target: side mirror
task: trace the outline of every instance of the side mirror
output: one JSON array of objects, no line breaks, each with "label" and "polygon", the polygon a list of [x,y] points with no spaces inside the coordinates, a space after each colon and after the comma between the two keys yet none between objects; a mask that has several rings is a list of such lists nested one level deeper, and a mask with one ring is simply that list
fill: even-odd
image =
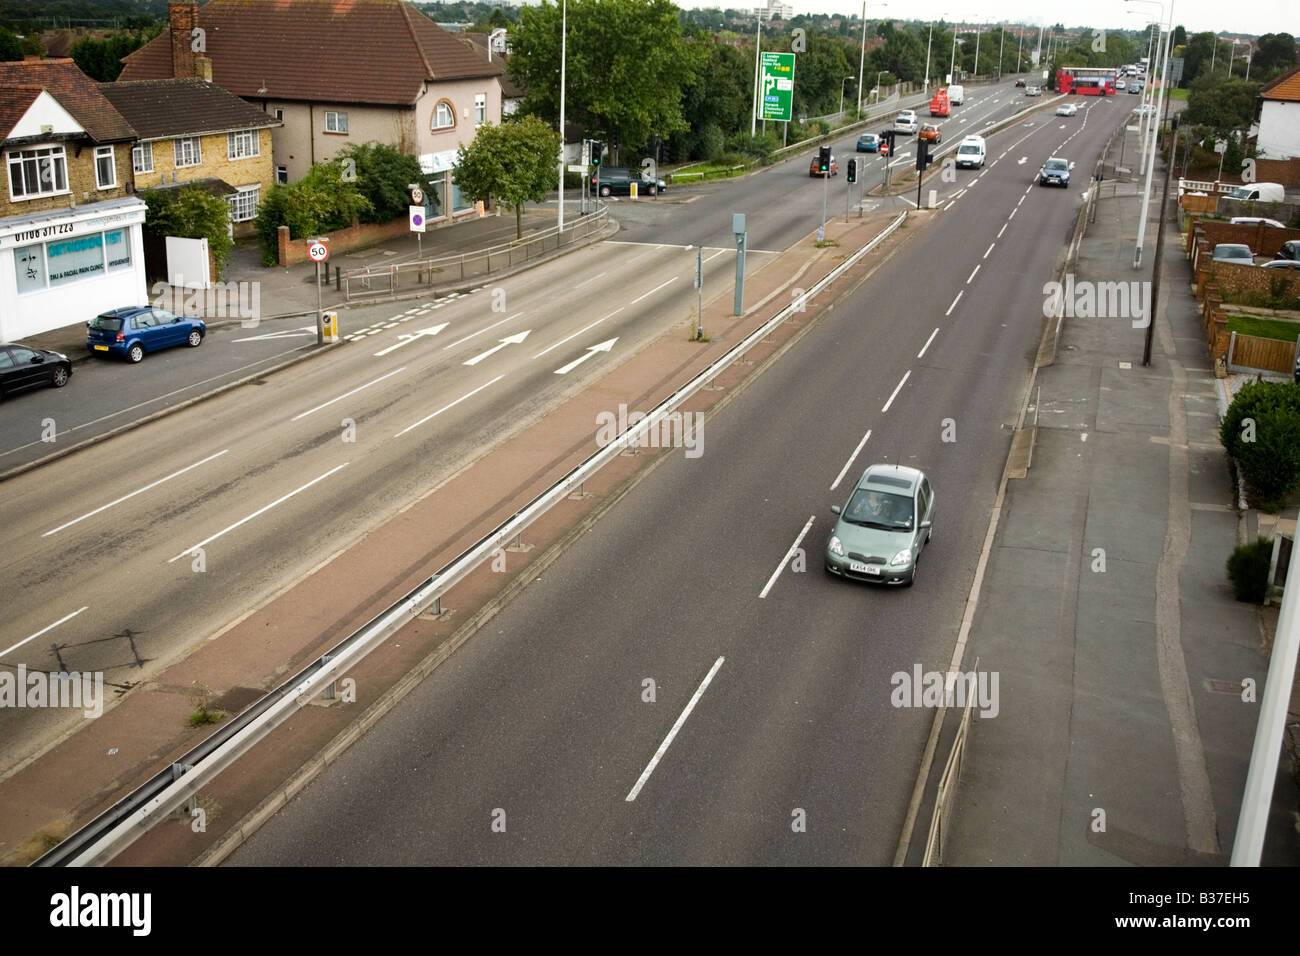
[{"label": "side mirror", "polygon": [[841,507],[838,505],[832,505],[831,508],[832,513],[839,515],[841,514]]},{"label": "side mirror", "polygon": [[36,353],[30,361],[31,364],[42,364],[45,360],[45,356]]},{"label": "side mirror", "polygon": [[924,530],[930,528],[932,525],[932,520],[927,519],[920,522],[919,527],[920,530]]}]

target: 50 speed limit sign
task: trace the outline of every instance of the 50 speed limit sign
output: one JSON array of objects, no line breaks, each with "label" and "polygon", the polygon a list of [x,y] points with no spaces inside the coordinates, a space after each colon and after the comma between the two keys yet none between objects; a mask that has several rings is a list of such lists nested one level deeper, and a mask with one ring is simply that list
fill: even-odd
[{"label": "50 speed limit sign", "polygon": [[327,260],[329,255],[328,246],[321,242],[313,242],[309,247],[308,252],[310,259],[314,262],[322,262]]}]

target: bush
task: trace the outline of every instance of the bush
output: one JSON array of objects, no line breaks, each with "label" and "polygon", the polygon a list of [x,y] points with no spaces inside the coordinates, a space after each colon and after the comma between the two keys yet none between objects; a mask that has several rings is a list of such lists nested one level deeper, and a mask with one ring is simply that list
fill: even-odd
[{"label": "bush", "polygon": [[727,138],[725,148],[728,152],[739,153],[754,159],[765,160],[776,149],[780,147],[780,140],[773,133],[753,135],[743,132],[738,132]]},{"label": "bush", "polygon": [[1266,510],[1273,510],[1282,505],[1300,481],[1300,384],[1254,382],[1244,385],[1230,406],[1221,425],[1220,438],[1225,448],[1238,462],[1248,488]]},{"label": "bush", "polygon": [[[392,145],[373,142],[347,145],[337,156],[345,176],[351,176],[358,190],[369,202],[369,208],[362,211],[358,218],[363,223],[387,223],[407,216],[411,202],[409,184],[420,183],[431,202],[435,202],[437,193],[429,186],[440,177],[429,177],[424,174],[416,157],[402,152]],[[430,214],[437,215],[440,211],[435,207]]]},{"label": "bush", "polygon": [[718,162],[726,147],[726,141],[722,129],[716,124],[708,124],[701,132],[697,148],[700,157],[713,162]]},{"label": "bush", "polygon": [[1226,562],[1226,570],[1237,600],[1255,603],[1262,603],[1267,593],[1268,575],[1273,547],[1272,539],[1263,538],[1249,544],[1236,547]]},{"label": "bush", "polygon": [[371,208],[371,203],[359,190],[354,176],[347,172],[338,159],[313,165],[306,176],[292,184],[272,186],[262,204],[255,223],[263,245],[262,258],[264,266],[278,265],[278,227],[283,224],[289,227],[291,239],[302,239],[346,227]]},{"label": "bush", "polygon": [[230,208],[227,202],[201,188],[192,186],[174,190],[149,190],[142,193],[147,209],[146,228],[155,235],[189,238],[206,238],[216,271],[215,280],[221,281],[234,243],[230,235]]}]

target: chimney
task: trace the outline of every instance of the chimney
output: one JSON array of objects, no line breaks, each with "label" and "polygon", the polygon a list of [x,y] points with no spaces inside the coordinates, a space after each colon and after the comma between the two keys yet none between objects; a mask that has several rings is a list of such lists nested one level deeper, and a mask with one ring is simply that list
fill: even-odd
[{"label": "chimney", "polygon": [[195,55],[194,60],[195,69],[194,75],[198,78],[208,83],[212,83],[212,59],[203,55]]},{"label": "chimney", "polygon": [[194,40],[193,33],[198,24],[197,11],[197,0],[170,0],[168,7],[172,66],[172,77],[177,78],[188,78],[196,76],[195,54],[192,45]]}]

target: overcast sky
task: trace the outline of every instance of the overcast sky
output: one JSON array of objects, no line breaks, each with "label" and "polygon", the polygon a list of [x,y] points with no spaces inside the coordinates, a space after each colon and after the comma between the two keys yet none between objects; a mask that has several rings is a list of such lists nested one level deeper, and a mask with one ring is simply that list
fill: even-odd
[{"label": "overcast sky", "polygon": [[[906,0],[893,0],[888,5],[872,2],[867,3],[867,18],[872,20],[891,16],[901,19],[941,18],[946,11],[950,20],[997,22],[1001,20],[1033,24],[1062,22],[1066,27],[1085,26],[1095,29],[1136,29],[1160,16],[1160,6],[1153,2],[1125,2],[1121,0],[1090,0],[1084,3],[1047,4],[1039,0],[979,0],[975,3],[939,0],[924,5]],[[1210,31],[1252,34],[1284,32],[1300,35],[1300,0],[1247,0],[1235,3],[1222,0],[1173,0],[1174,25],[1183,25],[1190,32]],[[792,0],[795,13],[861,14],[861,0]],[[673,0],[681,8],[711,7],[745,9],[760,5],[756,0],[728,2],[700,0]],[[1167,17],[1171,2],[1164,0],[1164,12]]]}]

